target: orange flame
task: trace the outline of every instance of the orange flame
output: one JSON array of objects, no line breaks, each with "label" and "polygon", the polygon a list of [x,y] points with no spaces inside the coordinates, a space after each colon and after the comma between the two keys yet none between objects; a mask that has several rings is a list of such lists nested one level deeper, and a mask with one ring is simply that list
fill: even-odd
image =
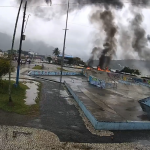
[{"label": "orange flame", "polygon": [[108,68],[107,68],[104,70],[102,69],[98,66],[97,70],[99,71],[110,72]]},{"label": "orange flame", "polygon": [[92,68],[88,67],[85,69],[89,70]]}]

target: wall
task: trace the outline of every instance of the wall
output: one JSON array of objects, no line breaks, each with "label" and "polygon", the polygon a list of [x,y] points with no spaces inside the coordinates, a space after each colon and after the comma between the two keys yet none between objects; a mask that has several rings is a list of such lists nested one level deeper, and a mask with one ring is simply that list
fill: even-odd
[{"label": "wall", "polygon": [[97,77],[89,76],[89,80],[90,84],[95,85],[98,87],[103,88],[103,89],[106,88],[106,84],[105,81],[95,78]]},{"label": "wall", "polygon": [[[46,76],[57,75],[61,75],[61,72],[47,71],[31,71],[27,74],[30,75],[40,76],[38,75],[42,76]],[[81,73],[73,72],[62,72],[62,75],[83,75]]]},{"label": "wall", "polygon": [[[146,79],[138,78],[133,76],[121,74],[110,72],[108,73],[107,74],[106,80],[105,78],[104,80],[103,78],[103,81],[105,80],[105,81],[105,83],[107,79],[111,79],[111,81],[117,81],[121,83],[128,84],[134,84],[132,83],[137,84],[144,86],[150,87],[150,80]],[[85,68],[83,71],[83,73],[89,80],[89,76],[93,73],[91,71],[91,74],[89,70],[88,72]],[[99,85],[99,81],[98,80],[102,79],[101,77],[102,76],[97,77],[100,78],[101,79],[98,79],[97,78],[97,82],[95,78],[93,82],[92,80],[92,84],[97,85]]]},{"label": "wall", "polygon": [[115,83],[110,83],[106,82],[103,80],[101,80],[93,76],[89,76],[89,80],[90,84],[91,84],[103,89],[108,88],[114,88],[115,87]]}]

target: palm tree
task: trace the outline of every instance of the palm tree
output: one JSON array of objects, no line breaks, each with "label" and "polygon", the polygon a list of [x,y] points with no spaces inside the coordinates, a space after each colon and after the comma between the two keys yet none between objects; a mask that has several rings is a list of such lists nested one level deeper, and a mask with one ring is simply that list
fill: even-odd
[{"label": "palm tree", "polygon": [[53,51],[53,53],[56,57],[57,56],[60,54],[60,50],[57,48],[56,47]]}]

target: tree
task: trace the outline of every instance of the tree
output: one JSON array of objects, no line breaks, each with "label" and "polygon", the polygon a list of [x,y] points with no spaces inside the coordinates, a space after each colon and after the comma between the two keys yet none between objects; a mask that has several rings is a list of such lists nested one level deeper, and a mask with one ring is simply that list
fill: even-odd
[{"label": "tree", "polygon": [[[16,56],[17,54],[17,50],[12,50],[12,56]],[[8,58],[12,57],[11,56],[11,50],[6,51],[8,52]]]},{"label": "tree", "polygon": [[139,70],[128,68],[130,67],[125,67],[120,71],[123,72],[133,74],[141,75],[139,74],[141,74]]},{"label": "tree", "polygon": [[[0,59],[0,78],[1,80],[2,76],[7,75],[5,74],[9,73],[9,71],[10,63],[8,59]],[[11,66],[12,70],[10,71],[13,71],[13,66],[12,68]]]},{"label": "tree", "polygon": [[57,56],[60,54],[60,50],[57,48],[56,47],[53,51],[53,53],[56,57]]},{"label": "tree", "polygon": [[80,59],[82,58],[76,57],[74,58],[72,59],[74,59],[74,63],[75,65],[79,65],[80,64],[85,66],[86,65],[84,61],[83,63],[83,60]]},{"label": "tree", "polygon": [[135,74],[140,75],[141,74],[139,70],[135,70],[134,73]]},{"label": "tree", "polygon": [[52,61],[52,60],[51,56],[48,56],[47,59],[49,63]]},{"label": "tree", "polygon": [[74,59],[73,58],[69,58],[68,61],[69,66],[70,65],[74,63]]}]

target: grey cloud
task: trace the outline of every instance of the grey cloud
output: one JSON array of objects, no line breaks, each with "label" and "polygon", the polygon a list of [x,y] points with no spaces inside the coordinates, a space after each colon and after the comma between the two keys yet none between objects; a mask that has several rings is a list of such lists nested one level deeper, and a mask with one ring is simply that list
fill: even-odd
[{"label": "grey cloud", "polygon": [[[41,41],[34,41],[34,42],[29,40],[25,40],[24,42],[23,40],[22,49],[23,50],[28,51],[32,50],[30,51],[38,52],[39,54],[48,55],[52,55],[52,50],[54,50],[54,47],[50,46],[48,46],[44,43]],[[11,47],[11,43],[12,39],[11,36],[8,35],[3,33],[0,33],[0,49],[2,49],[4,51],[9,50]],[[19,48],[19,39],[16,39],[14,49],[18,50]]]}]

